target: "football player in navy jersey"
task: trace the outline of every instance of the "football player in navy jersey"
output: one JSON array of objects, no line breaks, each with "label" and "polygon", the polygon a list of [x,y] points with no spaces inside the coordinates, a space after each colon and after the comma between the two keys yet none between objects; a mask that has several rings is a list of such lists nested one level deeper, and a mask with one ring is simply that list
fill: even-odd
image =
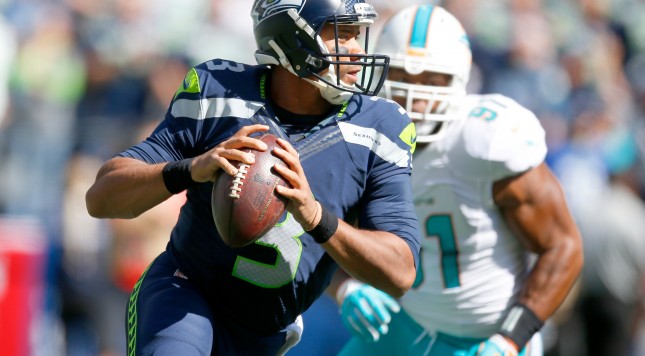
[{"label": "football player in navy jersey", "polygon": [[[372,72],[387,71],[389,57],[367,53],[368,29],[377,16],[372,6],[361,0],[299,0],[281,1],[255,0],[252,10],[257,47],[257,67],[214,58],[191,69],[170,104],[165,118],[146,140],[120,153],[105,163],[86,196],[88,212],[98,218],[133,218],[175,194],[187,190],[187,198],[166,249],[146,270],[132,291],[127,310],[126,324],[129,355],[282,354],[298,341],[303,328],[299,316],[322,294],[339,266],[357,278],[399,297],[413,285],[419,250],[419,233],[411,196],[411,156],[415,146],[415,129],[405,111],[393,102],[373,96],[383,83],[373,79]],[[274,167],[292,186],[275,188],[290,201],[281,222],[255,243],[238,249],[229,248],[220,239],[211,214],[212,181],[219,170],[234,176],[238,162],[253,164],[254,157],[242,148],[266,149],[266,145],[255,137],[268,131],[282,138],[273,153],[287,163]]]}]

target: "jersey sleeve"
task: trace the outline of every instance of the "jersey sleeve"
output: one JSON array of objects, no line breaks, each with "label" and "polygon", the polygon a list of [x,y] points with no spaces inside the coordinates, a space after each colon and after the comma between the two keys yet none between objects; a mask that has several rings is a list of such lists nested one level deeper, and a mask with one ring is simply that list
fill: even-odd
[{"label": "jersey sleeve", "polygon": [[164,118],[147,139],[118,154],[116,156],[135,158],[151,164],[179,160],[193,156],[197,137],[199,132],[198,119],[203,116],[202,111],[201,99],[202,95],[199,71],[193,67],[188,73],[171,101]]},{"label": "jersey sleeve", "polygon": [[419,225],[412,202],[411,177],[412,168],[411,157],[415,148],[416,136],[414,126],[405,112],[397,104],[383,106],[379,111],[388,113],[380,126],[376,126],[376,130],[373,134],[376,139],[374,164],[368,178],[367,187],[359,215],[359,223],[362,228],[391,232],[404,240],[411,249],[416,267],[419,261],[420,241]]},{"label": "jersey sleeve", "polygon": [[248,67],[233,62],[214,59],[190,69],[170,103],[164,119],[146,140],[119,154],[119,156],[135,158],[150,163],[173,161],[196,156],[210,149],[236,132],[242,126],[249,123],[249,119],[258,111],[261,105],[252,100],[245,100],[239,95],[249,95],[243,91],[254,91],[255,87],[242,84],[255,80],[255,67]]},{"label": "jersey sleeve", "polygon": [[463,153],[460,149],[452,150],[453,154],[461,153],[464,157],[452,157],[451,163],[457,162],[462,174],[478,178],[496,181],[506,177],[513,176],[535,167],[542,163],[546,157],[547,149],[544,130],[536,116],[530,111],[511,99],[500,95],[483,97],[469,112],[458,146],[463,147]]}]

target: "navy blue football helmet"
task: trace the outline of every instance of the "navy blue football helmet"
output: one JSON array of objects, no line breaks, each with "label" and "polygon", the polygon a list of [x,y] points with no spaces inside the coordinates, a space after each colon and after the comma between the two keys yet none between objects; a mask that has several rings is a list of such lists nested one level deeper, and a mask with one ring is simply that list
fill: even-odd
[{"label": "navy blue football helmet", "polygon": [[[379,16],[373,7],[362,0],[255,0],[251,14],[254,26],[254,33],[258,49],[255,56],[259,65],[281,65],[297,76],[310,82],[319,88],[324,98],[334,104],[339,104],[348,99],[354,93],[377,95],[382,85],[386,75],[378,75],[379,80],[374,80],[376,72],[386,73],[389,66],[389,56],[368,53],[369,27]],[[347,52],[338,45],[338,25],[349,25],[364,26],[364,50],[366,54],[354,54],[350,56],[360,58],[356,61],[340,60],[349,58]],[[340,65],[362,66],[359,81],[352,85],[342,82],[338,76]],[[326,23],[334,24],[336,51],[329,50],[319,35]]]}]

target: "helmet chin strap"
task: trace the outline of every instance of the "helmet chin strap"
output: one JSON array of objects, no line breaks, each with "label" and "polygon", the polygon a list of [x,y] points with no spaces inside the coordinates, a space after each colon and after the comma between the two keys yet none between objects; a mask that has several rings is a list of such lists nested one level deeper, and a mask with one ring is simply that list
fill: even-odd
[{"label": "helmet chin strap", "polygon": [[[312,84],[318,88],[320,92],[322,97],[329,102],[334,105],[339,105],[347,101],[352,97],[353,93],[351,92],[338,89],[330,85],[319,79],[312,80],[307,78],[302,78]],[[335,73],[333,65],[329,67],[329,71],[325,74],[321,76],[328,82],[334,82],[338,79]],[[342,81],[340,81],[341,86],[352,87]]]}]

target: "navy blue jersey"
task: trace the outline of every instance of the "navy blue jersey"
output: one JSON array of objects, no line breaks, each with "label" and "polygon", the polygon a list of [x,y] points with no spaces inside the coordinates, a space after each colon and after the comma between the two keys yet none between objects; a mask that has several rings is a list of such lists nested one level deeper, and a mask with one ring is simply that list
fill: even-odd
[{"label": "navy blue jersey", "polygon": [[[325,289],[338,266],[289,214],[255,244],[238,249],[230,249],[220,239],[211,214],[211,192],[213,184],[209,182],[197,184],[187,190],[187,202],[182,208],[167,249],[185,275],[205,292],[217,314],[258,332],[274,332],[291,323],[311,305]],[[354,95],[349,101],[336,107],[329,117],[316,126],[303,138],[291,143],[299,152],[301,162],[314,195],[325,206],[344,220],[364,228],[391,232],[405,240],[412,250],[416,265],[419,249],[418,225],[412,203],[410,178],[411,158],[415,139],[413,126],[404,110],[397,105],[380,98]],[[230,61],[212,60],[192,68],[172,101],[164,120],[145,141],[119,154],[151,163],[174,161],[203,154],[228,138],[245,125],[262,123],[270,125],[272,133],[288,139],[274,115],[265,94],[269,72],[268,67],[244,65]]]}]

